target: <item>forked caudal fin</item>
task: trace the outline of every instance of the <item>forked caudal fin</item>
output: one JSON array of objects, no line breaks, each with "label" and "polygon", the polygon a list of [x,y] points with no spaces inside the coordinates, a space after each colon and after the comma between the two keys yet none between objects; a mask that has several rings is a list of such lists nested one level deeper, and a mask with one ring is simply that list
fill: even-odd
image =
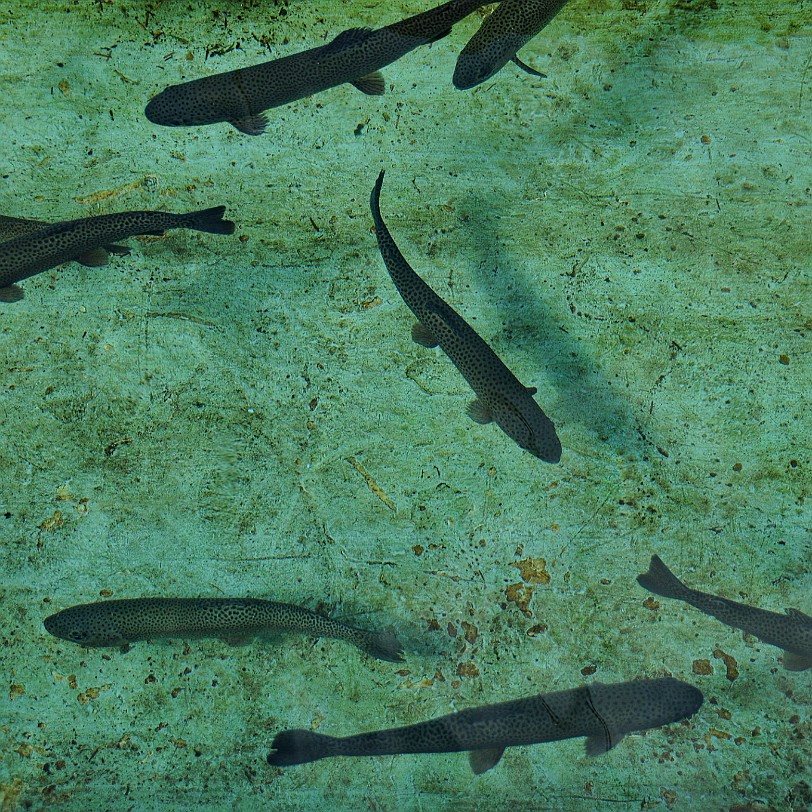
[{"label": "forked caudal fin", "polygon": [[664,597],[684,600],[691,590],[676,577],[667,567],[657,555],[653,555],[650,562],[649,570],[637,577],[638,583],[647,590]]},{"label": "forked caudal fin", "polygon": [[235,225],[232,221],[223,219],[223,214],[225,210],[225,206],[218,206],[198,211],[180,215],[183,227],[210,233],[227,234],[233,233],[235,229]]},{"label": "forked caudal fin", "polygon": [[311,762],[326,757],[330,753],[325,745],[334,738],[302,729],[282,731],[274,739],[272,743],[273,752],[267,756],[267,763],[272,766],[288,766]]}]

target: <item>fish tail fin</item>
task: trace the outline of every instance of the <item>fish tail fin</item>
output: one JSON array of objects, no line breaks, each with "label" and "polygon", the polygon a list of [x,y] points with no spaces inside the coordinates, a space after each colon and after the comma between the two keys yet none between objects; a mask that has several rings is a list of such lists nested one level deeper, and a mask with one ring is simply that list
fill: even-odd
[{"label": "fish tail fin", "polygon": [[210,233],[225,234],[230,234],[234,232],[235,228],[235,224],[231,221],[223,219],[223,214],[225,210],[225,206],[218,206],[202,210],[181,215],[180,218],[179,226]]},{"label": "fish tail fin", "polygon": [[334,741],[334,737],[324,735],[301,729],[292,729],[277,734],[272,743],[273,752],[267,756],[267,763],[272,766],[288,766],[315,761],[330,755],[329,742]]},{"label": "fish tail fin", "polygon": [[352,640],[356,646],[367,654],[378,659],[391,662],[403,662],[403,647],[395,636],[386,632],[379,632],[363,631]]},{"label": "fish tail fin", "polygon": [[649,570],[637,577],[638,583],[646,589],[663,597],[685,600],[691,590],[676,577],[667,567],[657,555],[653,555],[650,562]]}]

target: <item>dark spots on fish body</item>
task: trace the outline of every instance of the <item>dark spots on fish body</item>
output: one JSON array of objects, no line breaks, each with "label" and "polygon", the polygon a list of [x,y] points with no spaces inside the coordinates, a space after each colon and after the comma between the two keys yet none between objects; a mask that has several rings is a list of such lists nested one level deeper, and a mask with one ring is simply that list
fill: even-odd
[{"label": "dark spots on fish body", "polygon": [[381,171],[372,190],[370,204],[379,249],[387,270],[404,301],[422,325],[417,332],[418,343],[429,344],[435,340],[474,390],[479,402],[472,415],[479,422],[493,421],[522,448],[546,462],[558,463],[561,456],[561,446],[553,424],[532,397],[533,388],[524,386],[470,325],[433,290],[410,266],[396,245],[382,217],[380,210],[380,194],[384,176]]}]

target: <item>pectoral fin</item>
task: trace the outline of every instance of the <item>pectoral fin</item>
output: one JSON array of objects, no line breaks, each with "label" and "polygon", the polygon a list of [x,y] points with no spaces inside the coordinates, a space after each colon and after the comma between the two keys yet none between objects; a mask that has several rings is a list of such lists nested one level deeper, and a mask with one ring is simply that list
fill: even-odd
[{"label": "pectoral fin", "polygon": [[360,78],[350,82],[355,87],[362,92],[368,95],[383,95],[385,92],[385,81],[383,76],[379,71],[375,71]]},{"label": "pectoral fin", "polygon": [[24,298],[24,293],[22,289],[15,284],[13,284],[6,287],[0,288],[0,302],[10,303],[18,301]]},{"label": "pectoral fin", "polygon": [[466,412],[471,419],[480,424],[487,424],[492,422],[493,418],[490,410],[486,404],[480,399],[476,399],[466,406]]},{"label": "pectoral fin", "polygon": [[470,751],[469,755],[469,762],[472,770],[476,775],[481,774],[494,767],[500,760],[504,752],[504,748],[496,748]]},{"label": "pectoral fin", "polygon": [[608,731],[604,734],[590,736],[586,738],[585,746],[587,755],[594,756],[607,752],[618,744],[624,737],[624,733]]},{"label": "pectoral fin", "polygon": [[243,118],[230,120],[229,123],[241,132],[250,135],[259,135],[263,133],[268,123],[267,117],[263,114],[244,116]]},{"label": "pectoral fin", "polygon": [[433,348],[437,347],[439,343],[434,334],[420,322],[416,322],[412,327],[411,334],[413,341],[427,348]]},{"label": "pectoral fin", "polygon": [[107,264],[109,255],[105,248],[101,247],[98,247],[85,252],[77,257],[76,256],[76,261],[85,266],[90,267],[100,267]]},{"label": "pectoral fin", "polygon": [[783,665],[786,670],[793,671],[802,671],[812,667],[812,657],[785,651],[783,655]]},{"label": "pectoral fin", "polygon": [[233,634],[235,635],[220,636],[218,639],[230,646],[237,647],[250,645],[253,642],[255,634],[245,635]]},{"label": "pectoral fin", "polygon": [[532,68],[525,63],[520,60],[517,56],[513,56],[512,60],[518,67],[529,74],[542,78],[547,78],[547,75],[536,70]]}]

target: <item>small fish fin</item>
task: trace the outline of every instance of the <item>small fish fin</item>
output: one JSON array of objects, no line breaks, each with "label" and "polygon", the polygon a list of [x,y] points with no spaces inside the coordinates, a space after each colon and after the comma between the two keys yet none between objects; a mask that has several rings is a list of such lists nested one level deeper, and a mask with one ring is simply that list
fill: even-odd
[{"label": "small fish fin", "polygon": [[403,658],[402,654],[403,648],[398,639],[392,634],[385,632],[365,632],[359,640],[355,641],[359,648],[367,654],[378,659],[390,662],[402,662]]},{"label": "small fish fin", "polygon": [[15,284],[13,284],[6,287],[0,288],[0,302],[11,303],[18,301],[24,298],[24,290]]},{"label": "small fish fin", "polygon": [[618,732],[609,731],[607,734],[595,735],[587,737],[585,744],[586,754],[590,756],[595,756],[603,754],[616,746],[623,739],[625,734]]},{"label": "small fish fin", "polygon": [[798,622],[812,624],[812,617],[797,609],[793,608],[786,608],[785,611],[787,615]]},{"label": "small fish fin", "polygon": [[385,81],[381,71],[375,71],[350,82],[355,88],[368,95],[383,95],[385,92]]},{"label": "small fish fin", "polygon": [[188,213],[179,216],[177,227],[189,228],[209,233],[224,234],[232,234],[235,229],[235,225],[232,221],[223,219],[225,206],[216,206],[202,210]]},{"label": "small fish fin", "polygon": [[324,45],[313,58],[319,58],[322,56],[336,53],[346,49],[354,47],[364,42],[372,32],[371,28],[358,27],[348,29],[340,33],[330,42]]},{"label": "small fish fin", "polygon": [[238,647],[250,645],[254,639],[254,634],[245,635],[234,634],[234,635],[221,636],[217,638],[231,647]]},{"label": "small fish fin", "polygon": [[104,245],[103,247],[108,253],[117,255],[118,256],[125,256],[131,254],[131,249],[126,246],[114,244]]},{"label": "small fish fin", "polygon": [[516,56],[511,59],[519,68],[531,75],[542,78],[547,78],[547,75],[536,70],[532,68],[522,61]]},{"label": "small fish fin", "polygon": [[667,567],[657,555],[653,555],[647,572],[637,576],[637,582],[644,588],[663,597],[685,600],[690,593],[690,589],[683,584]]},{"label": "small fish fin", "polygon": [[250,115],[237,119],[229,120],[229,123],[239,131],[245,134],[255,136],[262,134],[267,126],[268,120],[264,114],[258,114],[254,115]]},{"label": "small fish fin", "polygon": [[411,335],[414,342],[428,348],[434,348],[438,346],[439,342],[429,328],[428,328],[420,322],[417,322],[412,326]]},{"label": "small fish fin", "polygon": [[483,773],[494,767],[500,760],[504,752],[505,748],[501,747],[470,751],[469,755],[469,761],[472,771],[478,775]]},{"label": "small fish fin", "polygon": [[492,422],[493,418],[490,410],[486,404],[480,399],[475,399],[467,405],[466,412],[471,419],[480,424],[486,424]]},{"label": "small fish fin", "polygon": [[802,671],[812,667],[812,656],[802,655],[791,652],[784,651],[783,656],[783,668],[789,671]]},{"label": "small fish fin", "polygon": [[538,391],[536,387],[525,387],[528,394],[532,396],[534,396]]},{"label": "small fish fin", "polygon": [[335,742],[335,738],[307,730],[297,729],[284,731],[276,735],[271,745],[274,751],[267,756],[267,763],[272,766],[287,766],[315,761],[331,754],[331,743]]},{"label": "small fish fin", "polygon": [[120,654],[125,654],[129,652],[132,648],[129,642],[125,641],[126,642],[121,642],[118,646]]},{"label": "small fish fin", "polygon": [[427,45],[436,42],[441,39],[445,38],[447,36],[451,33],[452,30],[449,26],[449,28],[432,37],[432,38],[427,41]]},{"label": "small fish fin", "polygon": [[88,267],[100,267],[107,264],[109,256],[107,251],[102,247],[97,247],[77,256],[75,260],[81,264]]}]

